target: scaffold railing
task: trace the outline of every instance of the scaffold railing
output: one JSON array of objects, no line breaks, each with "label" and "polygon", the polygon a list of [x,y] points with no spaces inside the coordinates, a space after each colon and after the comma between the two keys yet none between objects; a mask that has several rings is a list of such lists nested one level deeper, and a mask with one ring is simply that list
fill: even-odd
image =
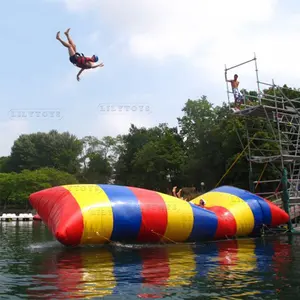
[{"label": "scaffold railing", "polygon": [[[243,98],[243,102],[239,110],[234,110],[234,115],[241,118],[244,122],[246,130],[247,142],[251,141],[248,150],[247,158],[249,163],[249,177],[253,169],[253,164],[263,164],[274,169],[274,179],[265,179],[263,177],[253,181],[256,188],[264,185],[274,186],[279,183],[276,189],[272,191],[267,191],[263,188],[257,194],[266,197],[272,197],[278,201],[282,198],[282,193],[280,185],[282,173],[285,168],[288,172],[288,190],[290,199],[295,203],[300,203],[300,97],[300,91],[283,86],[276,85],[273,79],[271,83],[264,82],[259,80],[256,54],[254,58],[228,68],[225,66],[225,76],[227,79],[227,71],[250,63],[254,63],[255,69],[257,90],[249,92],[243,89],[241,91]],[[229,90],[229,82],[226,80],[228,103],[229,107],[233,106],[231,95],[235,96],[234,92]]]}]

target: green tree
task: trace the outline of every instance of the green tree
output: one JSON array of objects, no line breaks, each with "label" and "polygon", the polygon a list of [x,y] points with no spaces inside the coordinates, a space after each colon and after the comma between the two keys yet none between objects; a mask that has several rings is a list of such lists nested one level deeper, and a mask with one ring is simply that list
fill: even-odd
[{"label": "green tree", "polygon": [[152,189],[165,191],[169,187],[170,181],[174,182],[181,182],[181,168],[186,162],[186,158],[182,141],[178,142],[179,136],[170,128],[165,125],[161,125],[162,134],[161,138],[153,140],[146,144],[140,149],[138,150],[132,163],[134,168],[134,173],[139,175],[137,183],[141,186]]},{"label": "green tree", "polygon": [[[214,188],[225,173],[226,175],[219,184],[235,185],[249,189],[249,163],[247,159],[248,152],[243,150],[247,145],[246,127],[242,118],[239,118],[232,114],[227,104],[214,107],[204,95],[201,99],[193,101],[189,99],[183,109],[184,116],[178,119],[180,131],[185,141],[185,148],[187,152],[188,161],[184,168],[185,183],[200,188],[201,181],[205,182],[207,189]],[[274,149],[276,145],[266,142],[259,146],[266,149]],[[255,165],[252,176],[258,178],[261,165]],[[262,130],[257,133],[266,138],[270,138],[271,132]],[[253,122],[259,123],[258,119],[253,119]],[[226,171],[233,165],[229,173]],[[255,125],[259,128],[259,124]]]},{"label": "green tree", "polygon": [[149,188],[149,189],[164,190],[169,186],[170,180],[174,182],[180,180],[181,172],[181,168],[185,163],[186,158],[182,139],[177,132],[177,128],[169,128],[165,123],[149,129],[143,128],[138,128],[132,125],[128,135],[123,136],[123,145],[119,147],[120,153],[119,159],[116,164],[116,183],[128,185],[132,185]]},{"label": "green tree", "polygon": [[112,176],[112,174],[113,170],[111,165],[108,160],[103,157],[101,153],[91,153],[89,156],[89,160],[87,164],[87,168],[85,170],[82,175],[83,175],[84,181],[87,183],[95,183],[93,184],[102,183],[109,183]]},{"label": "green tree", "polygon": [[[36,133],[28,135],[21,135],[14,143],[10,157],[0,157],[0,200],[4,203],[16,203],[23,198],[31,191],[57,185],[66,182],[72,182],[76,179],[71,174],[76,175],[78,181],[84,183],[113,183],[127,185],[131,185],[164,191],[171,185],[186,186],[194,186],[200,189],[202,180],[206,183],[207,189],[214,188],[225,173],[226,175],[219,184],[229,184],[249,189],[249,163],[248,151],[242,151],[248,142],[245,121],[255,129],[256,138],[260,138],[251,149],[253,155],[260,156],[262,151],[274,155],[279,154],[278,144],[269,140],[276,139],[276,122],[269,122],[269,126],[264,127],[264,120],[256,117],[240,118],[234,115],[227,104],[216,106],[209,102],[206,96],[202,96],[199,100],[187,100],[182,110],[183,114],[178,120],[178,127],[169,127],[165,123],[148,129],[143,127],[139,128],[132,124],[127,134],[114,137],[106,136],[101,139],[91,136],[87,136],[80,140],[68,132],[62,133],[53,130],[48,133]],[[294,100],[300,97],[300,91],[285,86],[281,89],[277,87],[264,90],[262,96],[262,103],[268,105],[277,97],[281,97],[285,106],[300,108],[299,101]],[[246,98],[254,105],[258,104],[258,92],[245,90]],[[271,179],[278,176],[278,169],[268,167],[265,172],[264,179]],[[263,168],[264,164],[253,164],[253,170],[252,179],[258,179]],[[234,164],[233,168],[227,173],[228,169]],[[287,98],[294,99],[290,102]]]},{"label": "green tree", "polygon": [[[198,100],[188,100],[183,108],[184,116],[178,119],[179,126],[182,137],[185,142],[186,153],[188,160],[184,168],[185,183],[189,185],[194,185],[199,188],[203,180],[208,188],[214,187],[214,185],[225,171],[226,164],[226,160],[222,146],[223,141],[222,132],[224,131],[222,121],[228,122],[229,110],[225,105],[223,108],[214,108],[212,104],[208,102],[207,97],[203,96]],[[230,132],[225,136],[228,140]]]},{"label": "green tree", "polygon": [[10,173],[0,173],[0,207],[6,208],[7,205],[9,205],[10,201],[11,200],[16,189],[16,173],[12,173],[14,172]]},{"label": "green tree", "polygon": [[40,132],[26,135],[21,135],[14,143],[8,163],[8,166],[11,171],[19,172],[26,169],[30,170],[34,170],[46,167],[55,168],[59,170],[67,172],[71,174],[76,174],[79,170],[80,165],[79,160],[79,156],[82,151],[82,142],[74,136],[67,132],[61,133],[53,130],[48,133],[44,133]]},{"label": "green tree", "polygon": [[113,172],[113,168],[116,157],[115,151],[114,151],[116,143],[116,138],[111,137],[107,136],[102,138],[101,140],[93,136],[87,136],[82,139],[83,145],[83,151],[80,160],[83,165],[80,173],[78,177],[82,182],[91,183],[107,183],[111,181]]},{"label": "green tree", "polygon": [[0,173],[0,207],[4,208],[4,210],[7,206],[20,207],[24,208],[28,206],[28,199],[30,194],[37,191],[55,186],[70,184],[74,184],[78,183],[77,179],[72,175],[65,172],[49,168],[45,168],[32,171],[28,170],[24,170],[19,173],[12,172],[10,173]]},{"label": "green tree", "polygon": [[8,171],[8,165],[9,157],[3,157],[5,156],[1,157],[0,158],[0,173],[3,172],[3,173]]}]

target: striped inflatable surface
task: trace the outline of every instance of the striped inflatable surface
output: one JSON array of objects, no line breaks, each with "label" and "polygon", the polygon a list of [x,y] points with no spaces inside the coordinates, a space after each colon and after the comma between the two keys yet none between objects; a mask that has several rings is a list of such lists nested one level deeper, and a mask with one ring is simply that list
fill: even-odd
[{"label": "striped inflatable surface", "polygon": [[[191,242],[232,237],[246,236],[258,233],[264,224],[271,227],[286,223],[289,217],[283,210],[270,202],[247,191],[229,186],[220,187],[204,194],[190,202],[187,202],[166,194],[139,188],[105,184],[93,185],[70,185],[54,187],[37,192],[30,195],[30,203],[55,236],[62,244],[75,246],[81,244],[102,244],[110,242],[139,243],[178,242]],[[206,203],[205,208],[198,206],[202,197]]]}]

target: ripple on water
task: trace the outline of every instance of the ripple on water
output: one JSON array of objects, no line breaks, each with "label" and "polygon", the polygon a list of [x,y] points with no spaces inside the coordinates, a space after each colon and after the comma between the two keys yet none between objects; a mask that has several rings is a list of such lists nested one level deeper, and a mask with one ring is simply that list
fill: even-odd
[{"label": "ripple on water", "polygon": [[58,243],[41,223],[33,223],[25,225],[19,225],[7,224],[0,227],[1,240],[0,255],[0,298],[46,298],[51,299],[84,298],[132,299],[143,298],[188,299],[202,298],[217,299],[259,299],[296,298],[299,292],[300,258],[300,237],[282,237],[258,239],[246,239],[230,241],[223,241],[193,245],[137,245],[133,244],[129,245],[118,243],[108,246],[83,246],[75,248],[67,248]]}]

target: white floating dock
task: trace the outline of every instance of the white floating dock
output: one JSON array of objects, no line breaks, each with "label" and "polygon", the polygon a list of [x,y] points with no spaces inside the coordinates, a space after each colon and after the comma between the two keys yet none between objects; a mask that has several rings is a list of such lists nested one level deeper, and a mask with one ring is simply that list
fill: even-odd
[{"label": "white floating dock", "polygon": [[14,213],[5,213],[0,216],[0,221],[32,221],[34,216],[33,217],[32,213],[22,213],[18,215],[17,215]]}]

